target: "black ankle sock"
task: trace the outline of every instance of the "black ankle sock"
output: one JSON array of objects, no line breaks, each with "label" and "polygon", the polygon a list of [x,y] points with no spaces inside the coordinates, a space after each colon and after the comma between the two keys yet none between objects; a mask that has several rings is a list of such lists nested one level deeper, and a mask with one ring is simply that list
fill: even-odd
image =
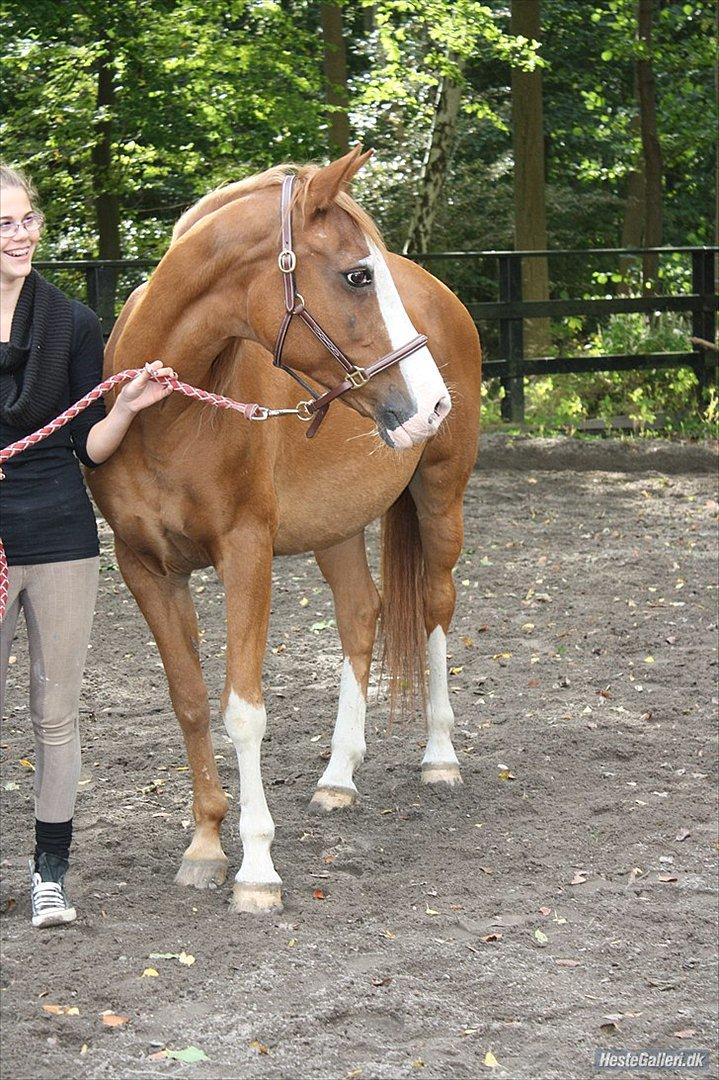
[{"label": "black ankle sock", "polygon": [[68,861],[72,837],[73,818],[63,822],[46,822],[36,819],[35,828],[36,837],[35,856],[35,863],[42,852],[52,853]]}]

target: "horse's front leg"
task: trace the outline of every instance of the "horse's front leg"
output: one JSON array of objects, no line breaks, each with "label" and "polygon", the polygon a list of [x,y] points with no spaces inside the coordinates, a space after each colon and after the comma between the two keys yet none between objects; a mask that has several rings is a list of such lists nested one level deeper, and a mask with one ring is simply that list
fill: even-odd
[{"label": "horse's front leg", "polygon": [[313,806],[326,811],[351,805],[356,800],[357,790],[353,778],[354,770],[362,761],[366,752],[365,735],[366,700],[371,660],[381,599],[368,569],[364,536],[362,531],[350,540],[315,554],[319,566],[333,593],[338,627],[344,656],[338,711],[332,742],[331,758],[311,800]]},{"label": "horse's front leg", "polygon": [[428,693],[426,704],[427,743],[422,763],[422,779],[424,783],[454,786],[462,783],[458,759],[452,743],[454,715],[450,701],[447,672],[447,635],[455,608],[456,594],[452,573],[461,553],[463,538],[463,521],[461,497],[452,502],[445,499],[439,502],[440,485],[428,484],[420,472],[412,482],[411,491],[417,505],[424,563],[424,616],[427,635]]},{"label": "horse's front leg", "polygon": [[228,861],[220,843],[220,829],[228,804],[219,780],[210,731],[210,712],[208,696],[201,671],[197,617],[186,578],[152,574],[117,534],[115,546],[119,567],[156,640],[167,676],[171,700],[183,733],[194,786],[193,810],[195,825],[192,841],[185,852],[175,880],[179,884],[212,889],[225,881]]},{"label": "horse's front leg", "polygon": [[226,682],[222,697],[223,721],[237,752],[240,777],[240,832],[243,848],[243,858],[233,889],[232,910],[244,912],[277,911],[282,909],[281,880],[274,867],[270,850],[274,835],[274,824],[266,802],[261,773],[261,744],[266,728],[266,715],[261,686],[262,665],[266,644],[270,609],[271,587],[272,542],[269,530],[261,523],[246,522],[224,540],[217,565],[225,587],[228,629]]}]

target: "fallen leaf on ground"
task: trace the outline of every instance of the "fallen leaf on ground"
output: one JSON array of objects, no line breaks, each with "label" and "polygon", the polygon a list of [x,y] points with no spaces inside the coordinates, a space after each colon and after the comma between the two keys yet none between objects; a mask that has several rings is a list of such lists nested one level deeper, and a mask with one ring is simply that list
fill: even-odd
[{"label": "fallen leaf on ground", "polygon": [[678,878],[676,875],[668,873],[659,873],[658,876],[658,881],[663,882],[677,882]]},{"label": "fallen leaf on ground", "polygon": [[431,908],[428,906],[426,906],[426,914],[430,916],[436,916],[440,914],[438,910]]},{"label": "fallen leaf on ground", "polygon": [[264,1055],[270,1055],[269,1047],[258,1040],[254,1039],[249,1045],[250,1049],[254,1050],[258,1053]]},{"label": "fallen leaf on ground", "polygon": [[411,1067],[415,1069],[425,1068],[425,1063],[422,1059],[418,1058],[411,1062]]},{"label": "fallen leaf on ground", "polygon": [[581,884],[586,883],[587,879],[587,873],[580,871],[576,871],[573,878],[569,883],[571,885],[577,885]]},{"label": "fallen leaf on ground", "polygon": [[325,892],[321,888],[317,888],[313,890],[312,896],[316,900],[325,900],[326,896]]},{"label": "fallen leaf on ground", "polygon": [[549,940],[546,934],[545,934],[540,930],[538,929],[534,931],[534,936],[536,940],[540,946],[546,946]]},{"label": "fallen leaf on ground", "polygon": [[113,1027],[124,1025],[130,1020],[129,1016],[116,1014],[109,1010],[106,1010],[99,1015],[102,1021],[106,1026]]},{"label": "fallen leaf on ground", "polygon": [[143,970],[141,977],[158,977],[159,973],[154,967],[148,967]]},{"label": "fallen leaf on ground", "polygon": [[180,1050],[174,1050],[168,1049],[162,1052],[163,1056],[170,1059],[188,1063],[193,1063],[206,1060],[209,1060],[205,1052],[201,1049],[193,1045]]},{"label": "fallen leaf on ground", "polygon": [[487,934],[480,937],[481,941],[486,943],[497,942],[503,939],[503,935],[501,932],[491,932]]},{"label": "fallen leaf on ground", "polygon": [[675,840],[681,842],[685,840],[691,836],[690,830],[686,829],[682,829],[675,835]]},{"label": "fallen leaf on ground", "polygon": [[83,1042],[80,1052],[81,1056],[87,1054],[89,1048],[88,1044],[84,1043]]},{"label": "fallen leaf on ground", "polygon": [[547,916],[551,914],[551,907],[543,906],[538,909],[540,915]]},{"label": "fallen leaf on ground", "polygon": [[391,977],[388,976],[383,978],[372,978],[372,985],[376,987],[384,986],[389,985],[392,981]]},{"label": "fallen leaf on ground", "polygon": [[46,1012],[53,1015],[63,1015],[76,1016],[80,1015],[80,1011],[78,1007],[74,1006],[61,1005],[57,1004],[46,1004],[41,1007]]},{"label": "fallen leaf on ground", "polygon": [[19,764],[33,772],[35,771],[35,766],[30,760],[26,758],[21,758]]},{"label": "fallen leaf on ground", "polygon": [[683,1039],[693,1037],[696,1033],[696,1029],[691,1028],[688,1028],[673,1032],[673,1036]]},{"label": "fallen leaf on ground", "polygon": [[503,781],[513,780],[516,779],[515,775],[508,769],[502,769],[498,774],[498,778]]},{"label": "fallen leaf on ground", "polygon": [[185,966],[189,966],[193,965],[196,961],[194,955],[187,953],[183,950],[178,957],[179,963]]},{"label": "fallen leaf on ground", "polygon": [[495,1068],[499,1067],[499,1062],[491,1051],[487,1051],[483,1060],[483,1064],[487,1067],[491,1068]]}]

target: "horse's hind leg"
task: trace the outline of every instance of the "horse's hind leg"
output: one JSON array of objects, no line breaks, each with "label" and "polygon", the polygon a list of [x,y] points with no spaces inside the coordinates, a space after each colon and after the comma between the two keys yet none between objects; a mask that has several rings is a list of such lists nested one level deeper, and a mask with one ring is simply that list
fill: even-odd
[{"label": "horse's hind leg", "polygon": [[220,842],[219,829],[229,805],[219,781],[210,732],[210,711],[207,693],[200,667],[197,617],[186,578],[160,576],[150,572],[120,538],[116,536],[116,550],[122,574],[139,605],[157,643],[166,673],[173,707],[182,729],[193,778],[195,831],[175,879],[177,883],[202,888],[213,887],[225,881],[228,861]]},{"label": "horse's hind leg", "polygon": [[462,484],[458,494],[452,494],[455,484],[441,476],[441,465],[437,464],[426,471],[419,470],[409,487],[417,508],[424,566],[424,618],[428,641],[427,645],[429,674],[426,713],[428,740],[422,763],[422,779],[424,783],[444,783],[452,786],[462,783],[458,761],[451,738],[455,717],[450,703],[447,674],[447,635],[454,611],[456,595],[452,572],[460,556],[463,542]]},{"label": "horse's hind leg", "polygon": [[312,798],[312,804],[326,811],[349,805],[355,801],[358,793],[352,777],[355,767],[362,762],[366,750],[364,729],[368,680],[380,606],[379,594],[370,574],[367,562],[363,531],[346,542],[316,553],[317,562],[333,593],[338,628],[344,656],[338,713],[333,736],[331,758]]}]

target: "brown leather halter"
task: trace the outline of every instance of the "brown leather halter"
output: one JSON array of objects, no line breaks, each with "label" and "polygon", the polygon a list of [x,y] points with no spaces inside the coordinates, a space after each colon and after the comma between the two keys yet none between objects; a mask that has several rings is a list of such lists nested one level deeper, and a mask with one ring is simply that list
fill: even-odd
[{"label": "brown leather halter", "polygon": [[[427,336],[420,335],[364,368],[356,366],[332,340],[306,309],[304,299],[297,290],[295,276],[297,261],[292,242],[292,196],[295,176],[289,173],[282,182],[281,206],[282,248],[278,257],[278,264],[283,276],[285,307],[286,311],[279,329],[274,349],[274,364],[292,376],[311,396],[311,400],[300,402],[294,411],[303,420],[312,422],[306,437],[313,438],[319,428],[331,402],[352,389],[359,389],[373,377],[427,345]],[[346,377],[338,386],[320,395],[293,369],[281,361],[286,338],[294,317],[299,318],[337,361],[346,373]]]}]

